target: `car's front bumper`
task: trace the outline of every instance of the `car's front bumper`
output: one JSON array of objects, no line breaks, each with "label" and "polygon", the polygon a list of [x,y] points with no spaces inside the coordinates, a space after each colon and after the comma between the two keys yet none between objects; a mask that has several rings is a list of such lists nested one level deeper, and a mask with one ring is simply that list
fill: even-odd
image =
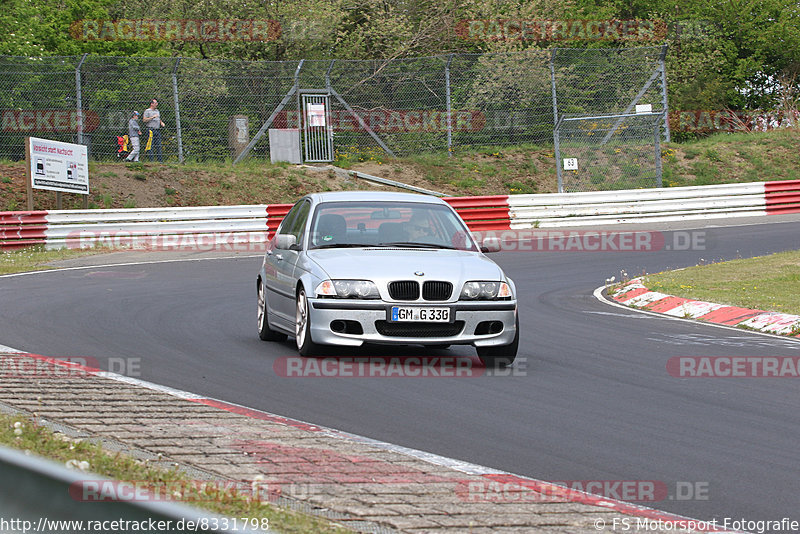
[{"label": "car's front bumper", "polygon": [[[309,299],[309,311],[312,339],[315,343],[336,345],[357,346],[366,342],[397,345],[414,344],[434,345],[441,344],[467,344],[477,346],[498,346],[512,343],[516,333],[516,301],[463,301],[447,303],[396,302],[392,303],[376,300],[317,299]],[[386,332],[391,306],[444,307],[450,308],[450,323],[427,323],[425,335],[414,335],[412,327],[419,323],[392,323],[393,326],[410,327],[400,335]],[[364,333],[356,334],[334,331],[331,326],[336,321],[357,321]],[[485,330],[487,322],[502,322],[502,331],[495,333],[477,333]],[[437,334],[438,327],[452,332]]]}]

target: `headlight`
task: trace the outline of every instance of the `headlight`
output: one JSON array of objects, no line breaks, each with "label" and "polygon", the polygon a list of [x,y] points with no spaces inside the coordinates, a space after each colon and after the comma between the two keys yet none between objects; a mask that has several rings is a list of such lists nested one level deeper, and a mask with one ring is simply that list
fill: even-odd
[{"label": "headlight", "polygon": [[482,300],[511,299],[511,291],[509,285],[505,282],[481,281],[471,281],[464,284],[460,296],[460,300]]},{"label": "headlight", "polygon": [[345,298],[372,299],[379,299],[379,293],[376,285],[372,281],[364,280],[325,280],[319,284],[315,290],[316,295],[320,297]]}]

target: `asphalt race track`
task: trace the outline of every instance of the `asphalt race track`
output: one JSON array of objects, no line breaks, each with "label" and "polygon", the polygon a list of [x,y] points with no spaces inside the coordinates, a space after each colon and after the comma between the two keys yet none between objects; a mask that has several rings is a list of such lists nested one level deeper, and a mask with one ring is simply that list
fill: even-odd
[{"label": "asphalt race track", "polygon": [[[797,519],[800,478],[800,418],[797,378],[674,378],[667,373],[666,361],[676,356],[800,356],[800,342],[642,314],[601,303],[591,293],[609,277],[683,267],[706,261],[744,257],[800,248],[800,221],[703,229],[706,250],[639,252],[500,252],[492,256],[516,281],[521,303],[522,338],[514,376],[395,378],[285,378],[272,368],[278,358],[296,355],[292,339],[285,343],[261,342],[256,334],[255,279],[261,259],[252,257],[91,268],[0,279],[0,344],[51,356],[87,356],[97,358],[103,367],[108,358],[140,358],[141,379],[398,444],[541,479],[560,481],[615,480],[664,481],[671,497],[648,505],[700,519],[742,518],[757,520]],[[419,347],[400,349],[373,347],[331,354],[360,356],[399,355],[434,356],[459,355],[477,361],[474,349],[466,346],[434,351]]]}]

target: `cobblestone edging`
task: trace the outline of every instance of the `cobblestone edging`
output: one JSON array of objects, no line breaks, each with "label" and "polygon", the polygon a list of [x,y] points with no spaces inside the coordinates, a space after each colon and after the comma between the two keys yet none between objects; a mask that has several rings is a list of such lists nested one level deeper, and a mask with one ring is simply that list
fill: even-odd
[{"label": "cobblestone edging", "polygon": [[[0,365],[5,369],[0,387],[0,402],[6,409],[32,413],[74,433],[96,439],[113,450],[123,449],[136,455],[179,464],[191,476],[249,483],[257,479],[282,495],[278,504],[326,517],[360,532],[436,532],[503,533],[560,532],[573,534],[590,533],[611,529],[615,519],[637,517],[655,522],[683,519],[663,512],[573,491],[563,497],[545,496],[540,491],[552,492],[554,485],[398,447],[250,409],[31,354],[0,353]],[[37,369],[36,373],[8,373],[8,369]],[[651,529],[647,532],[675,532],[675,527]],[[47,365],[59,370],[46,374]]]},{"label": "cobblestone edging", "polygon": [[768,333],[800,337],[800,316],[789,314],[744,308],[688,299],[653,291],[644,286],[640,277],[625,283],[609,293],[611,299],[627,306],[680,318],[695,319],[716,324],[746,328]]}]

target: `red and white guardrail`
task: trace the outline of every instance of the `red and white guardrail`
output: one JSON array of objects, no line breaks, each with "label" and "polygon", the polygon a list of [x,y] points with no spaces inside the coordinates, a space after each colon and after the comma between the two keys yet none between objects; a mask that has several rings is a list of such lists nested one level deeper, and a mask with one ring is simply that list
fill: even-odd
[{"label": "red and white guardrail", "polygon": [[194,244],[202,246],[232,245],[262,243],[268,239],[291,207],[291,203],[265,205],[124,209],[60,210],[25,212],[0,212],[0,249],[10,249],[42,244],[49,248],[79,248],[96,245],[124,246],[136,243],[146,246],[148,238],[159,238],[158,245],[162,248],[178,247],[182,241],[185,245],[190,238]]},{"label": "red and white guardrail", "polygon": [[[643,222],[652,222],[800,213],[800,180],[719,185],[561,194],[509,195],[445,198],[459,213],[473,231],[480,231]],[[287,204],[237,206],[0,212],[0,249],[11,249],[40,244],[55,248],[126,244],[125,240],[157,238],[161,247],[173,244],[178,248],[181,240],[188,245],[208,246],[262,243],[270,237],[291,206]],[[109,241],[103,242],[102,236],[108,236]]]}]

